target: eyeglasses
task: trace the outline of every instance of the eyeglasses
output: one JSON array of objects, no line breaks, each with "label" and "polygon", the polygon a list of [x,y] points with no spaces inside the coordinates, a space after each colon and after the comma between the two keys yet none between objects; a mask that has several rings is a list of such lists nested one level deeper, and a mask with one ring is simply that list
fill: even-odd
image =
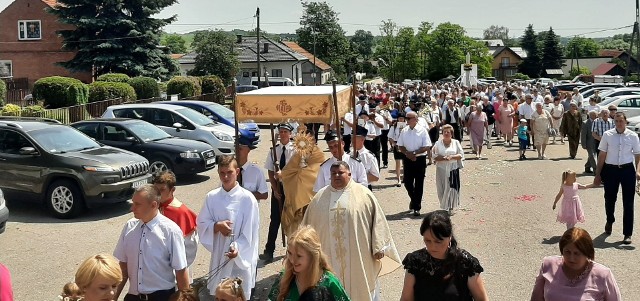
[{"label": "eyeglasses", "polygon": [[618,110],[614,108],[610,108],[607,110],[612,111],[616,111]]}]

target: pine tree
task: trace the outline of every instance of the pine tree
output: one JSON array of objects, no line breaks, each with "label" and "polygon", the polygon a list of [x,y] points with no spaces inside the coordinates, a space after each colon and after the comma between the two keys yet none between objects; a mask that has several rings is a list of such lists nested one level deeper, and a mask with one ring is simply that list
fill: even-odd
[{"label": "pine tree", "polygon": [[527,56],[519,66],[519,71],[524,74],[528,75],[529,77],[536,78],[540,76],[541,70],[541,55],[537,40],[537,37],[533,29],[533,25],[531,24],[525,29],[524,35],[521,39],[521,46],[527,54]]},{"label": "pine tree", "polygon": [[112,72],[123,73],[133,76],[147,76],[155,78],[165,78],[175,73],[178,69],[177,65],[169,58],[168,51],[159,46],[160,42],[161,28],[176,20],[175,16],[162,19],[152,17],[171,5],[177,3],[177,0],[58,0],[56,6],[48,11],[57,16],[60,22],[75,26],[70,30],[62,30],[58,32],[64,39],[63,48],[77,52],[71,60],[58,64],[72,71],[93,71],[96,77],[102,74]]},{"label": "pine tree", "polygon": [[550,28],[546,35],[543,46],[542,66],[544,70],[551,69],[561,69],[563,62],[562,58],[563,56],[563,52],[559,42],[559,38],[554,32],[552,28]]}]

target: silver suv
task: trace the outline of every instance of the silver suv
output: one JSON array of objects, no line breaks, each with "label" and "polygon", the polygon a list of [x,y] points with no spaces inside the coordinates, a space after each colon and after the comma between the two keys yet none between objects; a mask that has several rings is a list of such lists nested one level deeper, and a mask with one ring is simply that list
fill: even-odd
[{"label": "silver suv", "polygon": [[207,143],[213,147],[216,155],[228,155],[234,153],[234,129],[227,125],[215,122],[206,116],[192,109],[176,105],[162,104],[127,104],[110,106],[103,114],[101,118],[127,118],[140,119],[155,125],[163,130],[170,135],[177,137],[199,141]]}]

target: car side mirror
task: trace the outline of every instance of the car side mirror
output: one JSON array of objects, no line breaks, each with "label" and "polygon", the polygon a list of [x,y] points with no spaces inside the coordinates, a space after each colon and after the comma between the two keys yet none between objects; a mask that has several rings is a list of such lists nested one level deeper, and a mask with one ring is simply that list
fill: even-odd
[{"label": "car side mirror", "polygon": [[129,136],[125,138],[126,140],[127,141],[133,143],[137,143],[138,141],[135,137]]},{"label": "car side mirror", "polygon": [[35,156],[39,154],[37,150],[35,148],[31,147],[22,147],[21,149],[20,147],[19,154],[22,155],[31,155]]},{"label": "car side mirror", "polygon": [[173,124],[173,127],[177,129],[176,130],[178,133],[183,126],[181,123],[177,122]]}]

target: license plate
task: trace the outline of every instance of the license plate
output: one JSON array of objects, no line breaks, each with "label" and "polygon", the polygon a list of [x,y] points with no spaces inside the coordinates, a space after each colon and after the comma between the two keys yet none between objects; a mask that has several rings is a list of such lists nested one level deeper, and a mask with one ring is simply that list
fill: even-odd
[{"label": "license plate", "polygon": [[147,184],[147,180],[145,178],[144,180],[140,180],[132,183],[132,188],[135,189],[146,184]]},{"label": "license plate", "polygon": [[215,163],[215,158],[211,158],[213,159],[207,159],[206,161],[206,165],[210,165]]}]

